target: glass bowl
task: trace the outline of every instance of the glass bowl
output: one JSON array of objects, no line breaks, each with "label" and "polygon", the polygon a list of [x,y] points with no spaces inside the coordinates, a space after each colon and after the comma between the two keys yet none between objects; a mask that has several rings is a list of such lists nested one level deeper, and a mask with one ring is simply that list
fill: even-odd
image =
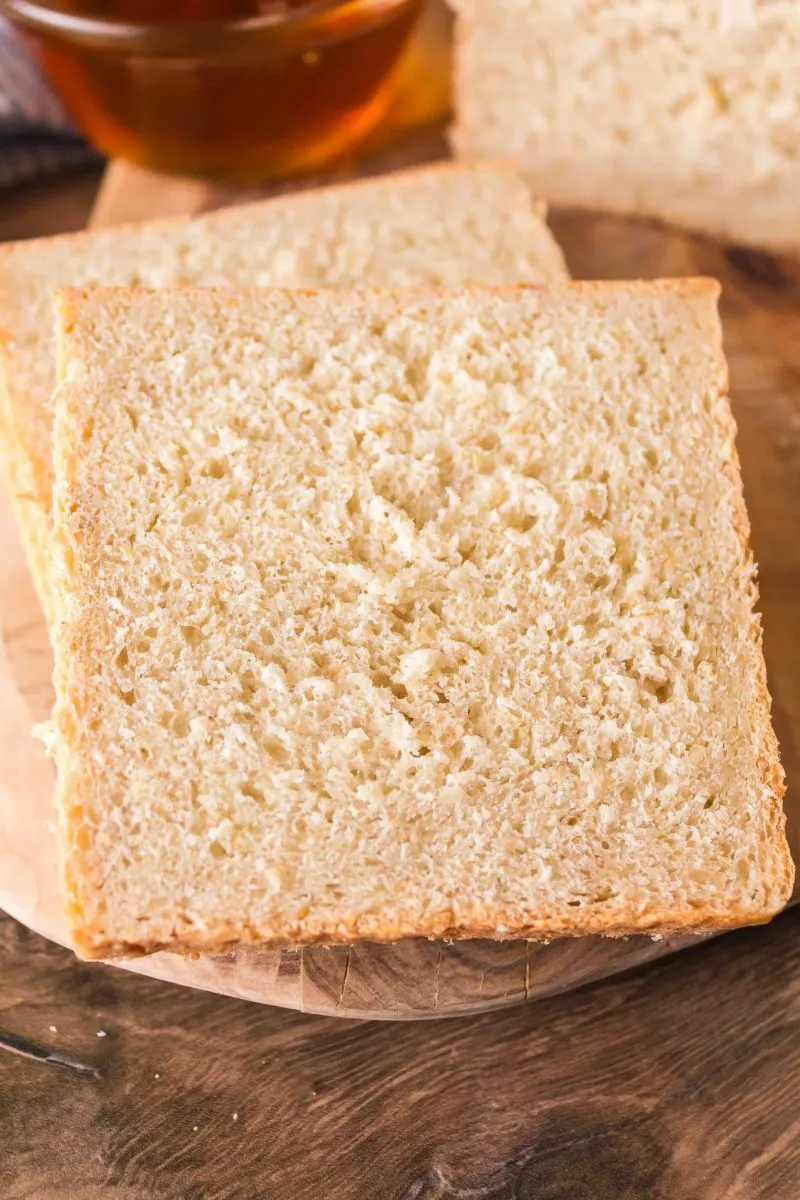
[{"label": "glass bowl", "polygon": [[[371,132],[391,99],[398,64],[424,0],[319,0],[315,3],[235,0],[201,0],[161,6],[138,0],[4,0],[3,9],[19,29],[73,118],[99,151],[157,169],[231,179],[254,179],[311,170],[341,158]],[[118,14],[160,9],[169,19],[132,20]],[[259,15],[222,17],[225,12],[257,11]],[[192,16],[175,19],[182,7]]]}]

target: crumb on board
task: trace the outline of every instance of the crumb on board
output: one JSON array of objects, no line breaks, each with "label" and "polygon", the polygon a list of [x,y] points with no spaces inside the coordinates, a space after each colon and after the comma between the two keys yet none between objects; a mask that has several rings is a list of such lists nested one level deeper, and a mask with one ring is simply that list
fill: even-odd
[{"label": "crumb on board", "polygon": [[108,1035],[106,1031],[101,1029],[97,1031],[97,1037],[100,1038],[104,1038]]},{"label": "crumb on board", "polygon": [[58,1031],[56,1026],[54,1025],[50,1025],[48,1030],[52,1033],[57,1033]]}]

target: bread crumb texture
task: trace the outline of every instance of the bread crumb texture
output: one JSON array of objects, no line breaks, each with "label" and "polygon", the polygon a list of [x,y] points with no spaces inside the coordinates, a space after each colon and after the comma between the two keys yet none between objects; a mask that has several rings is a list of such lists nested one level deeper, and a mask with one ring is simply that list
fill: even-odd
[{"label": "bread crumb texture", "polygon": [[325,293],[101,290],[61,295],[62,382],[56,394],[56,670],[59,786],[72,926],[77,949],[90,958],[140,950],[424,936],[508,936],[714,928],[766,919],[787,900],[791,875],[780,804],[782,780],[771,723],[716,309],[716,284],[695,282],[432,292]]},{"label": "bread crumb texture", "polygon": [[159,287],[167,285],[324,287],[495,284],[567,279],[563,256],[522,179],[502,164],[438,165],[221,210],[190,220],[170,220],[17,243],[0,248],[0,437],[17,517],[40,597],[50,617],[47,564],[52,502],[51,395],[55,382],[52,305],[53,287],[104,285]]},{"label": "bread crumb texture", "polygon": [[456,149],[465,154],[513,154],[535,188],[555,203],[659,216],[671,222],[777,251],[797,252],[800,242],[797,196],[800,191],[800,5],[793,0],[576,0],[455,0],[458,17]]}]

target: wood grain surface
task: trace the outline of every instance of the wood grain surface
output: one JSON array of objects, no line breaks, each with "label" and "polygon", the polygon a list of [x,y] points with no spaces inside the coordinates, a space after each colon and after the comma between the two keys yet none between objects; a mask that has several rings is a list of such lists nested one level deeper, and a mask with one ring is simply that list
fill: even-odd
[{"label": "wood grain surface", "polygon": [[[800,843],[800,335],[800,285],[792,267],[644,223],[579,214],[554,214],[552,223],[575,277],[594,278],[708,274],[723,281],[722,312],[747,499],[760,573],[766,649],[775,721],[790,784],[787,805],[795,857]],[[407,1018],[458,1014],[520,1003],[604,977],[693,944],[691,937],[662,942],[635,937],[624,941],[585,939],[541,945],[476,941],[452,945],[413,940],[386,947],[369,946],[270,953],[245,949],[227,955],[189,959],[161,953],[126,965],[142,973],[238,997],[339,1016]],[[52,819],[53,768],[28,733],[31,722],[47,717],[51,701],[49,646],[6,500],[0,499],[0,750],[0,905],[38,931],[63,942]],[[91,224],[111,224],[122,217],[198,212],[254,195],[187,180],[168,180],[116,163],[105,176]],[[436,156],[437,131],[414,147],[414,161]],[[397,157],[373,161],[373,168],[397,166]],[[408,150],[399,151],[400,162],[408,162]]]},{"label": "wood grain surface", "polygon": [[100,1078],[0,1054],[0,1195],[6,1200],[487,1200],[797,1200],[800,1188],[800,911],[794,910],[764,929],[737,932],[619,979],[534,1005],[475,1018],[397,1025],[315,1018],[193,991],[75,961],[71,955],[7,919],[0,923],[0,1020],[7,1030],[98,1069]]}]

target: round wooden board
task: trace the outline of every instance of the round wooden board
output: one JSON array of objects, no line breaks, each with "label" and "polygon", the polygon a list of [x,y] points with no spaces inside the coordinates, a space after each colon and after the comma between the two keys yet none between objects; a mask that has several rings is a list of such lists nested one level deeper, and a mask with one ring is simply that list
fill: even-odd
[{"label": "round wooden board", "polygon": [[[800,289],[795,278],[773,260],[733,251],[644,223],[578,214],[556,214],[552,222],[576,278],[647,278],[706,274],[723,280],[723,316],[745,485],[760,573],[766,651],[776,727],[790,784],[786,807],[795,857],[800,843]],[[667,940],[585,938],[550,943],[472,941],[450,944],[413,940],[394,944],[268,952],[249,949],[192,959],[161,953],[116,965],[169,981],[308,1012],[367,1018],[406,1018],[457,1015],[521,1003],[613,974],[696,943],[696,937]],[[6,496],[1,495],[0,508],[0,906],[38,932],[58,942],[66,942],[58,894],[53,802],[54,770],[29,728],[49,715],[51,657],[45,626],[29,578]],[[198,183],[167,182],[119,165],[111,170],[93,223],[111,224],[134,211],[138,217],[204,209],[238,198]]]}]

